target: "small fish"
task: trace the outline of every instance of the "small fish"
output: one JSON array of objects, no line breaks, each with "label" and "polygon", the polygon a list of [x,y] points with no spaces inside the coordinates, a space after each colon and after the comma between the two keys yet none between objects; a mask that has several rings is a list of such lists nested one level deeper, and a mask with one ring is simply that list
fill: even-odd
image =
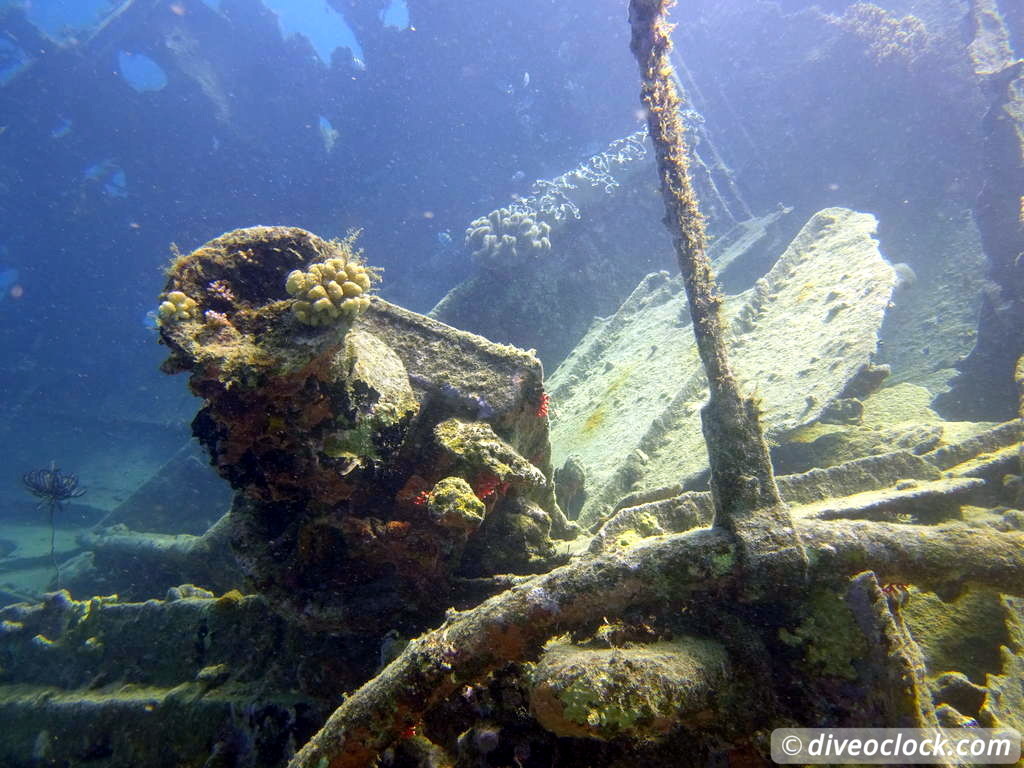
[{"label": "small fish", "polygon": [[335,129],[328,119],[324,116],[320,116],[319,121],[319,129],[325,151],[330,155],[340,135],[339,131]]},{"label": "small fish", "polygon": [[530,83],[530,75],[528,71],[523,73],[522,82],[522,88],[528,87]]},{"label": "small fish", "polygon": [[0,269],[0,300],[6,298],[11,290],[17,285],[19,274],[17,269],[11,268],[7,269]]},{"label": "small fish", "polygon": [[525,173],[521,170],[517,170],[511,177],[511,181],[516,182],[522,181],[525,177]]}]

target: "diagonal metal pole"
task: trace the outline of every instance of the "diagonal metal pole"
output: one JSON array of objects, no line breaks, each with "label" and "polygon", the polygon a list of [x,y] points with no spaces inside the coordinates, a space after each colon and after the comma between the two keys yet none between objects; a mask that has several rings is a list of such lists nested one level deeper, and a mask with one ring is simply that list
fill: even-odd
[{"label": "diagonal metal pole", "polygon": [[655,150],[666,214],[664,221],[672,236],[684,282],[697,345],[708,380],[710,396],[700,415],[711,468],[711,488],[715,505],[715,526],[730,530],[737,536],[745,566],[743,591],[748,598],[757,598],[780,588],[800,586],[806,570],[806,558],[775,482],[769,454],[759,420],[757,401],[742,395],[730,368],[726,345],[727,333],[721,312],[722,298],[706,253],[705,227],[689,173],[689,155],[680,114],[681,100],[670,58],[672,26],[664,17],[675,0],[630,0],[631,49],[639,64],[642,80],[641,97]]}]

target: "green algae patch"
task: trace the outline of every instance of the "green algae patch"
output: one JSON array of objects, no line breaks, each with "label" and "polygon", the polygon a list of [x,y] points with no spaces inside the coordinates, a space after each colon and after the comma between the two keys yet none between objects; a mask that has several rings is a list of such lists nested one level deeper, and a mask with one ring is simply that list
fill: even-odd
[{"label": "green algae patch", "polygon": [[733,570],[735,566],[735,555],[732,553],[713,554],[711,558],[712,564],[712,573],[716,576],[724,576]]},{"label": "green algae patch", "polygon": [[576,681],[568,687],[559,697],[564,705],[563,714],[566,719],[581,726],[605,730],[614,735],[630,731],[642,720],[649,720],[655,717],[659,702],[640,699],[634,703],[605,701],[605,691]]},{"label": "green algae patch", "polygon": [[854,616],[839,593],[825,589],[819,589],[810,594],[804,605],[804,618],[794,630],[779,629],[779,639],[786,645],[803,648],[804,663],[816,673],[853,680],[858,676],[853,663],[864,656],[868,649],[863,635],[856,623]]},{"label": "green algae patch", "polygon": [[618,534],[615,540],[615,546],[622,548],[626,548],[635,544],[641,541],[646,537],[641,533],[636,530],[628,530]]},{"label": "green algae patch", "polygon": [[374,441],[374,437],[378,430],[371,420],[365,419],[358,421],[354,429],[344,429],[329,435],[323,441],[323,453],[331,458],[364,459],[379,460],[379,455]]},{"label": "green algae patch", "polygon": [[496,434],[490,425],[485,422],[469,422],[455,417],[439,423],[434,429],[435,442],[454,460],[460,473],[476,481],[482,473],[503,482],[530,487],[542,487],[546,485],[546,479],[539,469],[521,456],[515,449]]},{"label": "green algae patch", "polygon": [[629,521],[629,525],[616,533],[609,541],[614,547],[623,548],[631,546],[646,538],[653,536],[664,534],[665,532],[655,515],[646,512],[642,512],[632,516]]},{"label": "green algae patch", "polygon": [[983,589],[974,589],[949,602],[942,601],[935,593],[915,591],[901,611],[913,636],[923,651],[929,673],[936,674],[955,670],[963,673],[976,683],[984,684],[987,675],[998,671],[1001,666],[1000,647],[1013,645],[1007,633],[1005,612],[998,593]]},{"label": "green algae patch", "polygon": [[437,482],[427,496],[427,508],[433,520],[444,527],[464,529],[468,531],[475,530],[481,524],[486,513],[486,506],[476,495],[470,485],[463,478],[449,477]]}]

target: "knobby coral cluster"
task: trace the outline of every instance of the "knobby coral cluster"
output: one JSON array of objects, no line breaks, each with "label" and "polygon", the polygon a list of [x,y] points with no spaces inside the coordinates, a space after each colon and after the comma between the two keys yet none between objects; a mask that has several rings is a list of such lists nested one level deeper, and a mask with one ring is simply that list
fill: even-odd
[{"label": "knobby coral cluster", "polygon": [[322,263],[311,265],[307,271],[294,270],[287,276],[286,287],[288,294],[296,299],[292,307],[293,314],[302,322],[313,326],[330,324],[344,317],[352,318],[369,307],[369,300],[364,294],[370,290],[374,275],[373,271],[354,256],[346,258],[331,258]]},{"label": "knobby coral cluster", "polygon": [[172,248],[175,257],[167,272],[171,275],[156,311],[156,324],[161,330],[163,340],[207,346],[214,336],[250,361],[256,349],[242,342],[252,338],[258,312],[268,299],[274,302],[286,301],[293,317],[306,326],[325,326],[352,320],[369,306],[371,290],[381,271],[367,265],[355,245],[356,233],[339,240],[310,242],[308,254],[301,251],[290,252],[274,237],[288,229],[263,227],[252,230],[282,245],[261,244],[255,248],[250,240],[236,240],[235,233],[228,233],[195,252],[185,255]]},{"label": "knobby coral cluster", "polygon": [[175,290],[166,294],[164,300],[158,305],[157,314],[157,322],[161,325],[168,325],[198,318],[199,310],[197,302],[181,291]]}]

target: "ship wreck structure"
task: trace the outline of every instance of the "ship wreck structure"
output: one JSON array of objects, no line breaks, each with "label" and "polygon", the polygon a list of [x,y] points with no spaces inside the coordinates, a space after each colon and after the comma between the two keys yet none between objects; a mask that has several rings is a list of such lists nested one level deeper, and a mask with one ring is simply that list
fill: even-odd
[{"label": "ship wreck structure", "polygon": [[[377,296],[380,276],[354,237],[331,241],[293,227],[256,227],[232,231],[172,260],[157,304],[165,372],[183,375],[201,403],[192,431],[232,499],[218,520],[198,529],[174,494],[195,468],[187,456],[174,456],[156,478],[79,540],[84,553],[62,567],[63,589],[0,609],[0,761],[7,765],[286,766],[542,766],[645,765],[770,764],[770,733],[784,725],[1024,729],[1024,543],[1022,418],[956,422],[938,417],[928,390],[892,375],[878,344],[899,304],[907,270],[883,256],[874,214],[836,206],[813,211],[782,237],[787,208],[754,218],[707,162],[692,175],[685,123],[663,0],[631,0],[631,47],[640,67],[647,136],[616,144],[604,166],[628,189],[641,169],[659,182],[660,195],[635,194],[623,205],[647,212],[660,205],[680,272],[631,275],[614,312],[596,319],[546,380],[539,355],[458,328],[496,325],[493,272],[517,260],[501,301],[541,307],[558,267],[584,254],[561,245],[583,216],[556,217],[554,203],[488,213],[470,222],[466,241],[484,271],[456,287],[427,317]],[[771,251],[772,264],[754,284],[727,295],[715,280]],[[733,219],[708,246],[696,195],[712,193]],[[573,202],[588,214],[611,210],[620,191],[604,186]],[[1024,357],[1004,384],[1024,398]],[[593,271],[617,282],[616,256]],[[139,513],[154,496],[163,496],[161,516]]]}]

